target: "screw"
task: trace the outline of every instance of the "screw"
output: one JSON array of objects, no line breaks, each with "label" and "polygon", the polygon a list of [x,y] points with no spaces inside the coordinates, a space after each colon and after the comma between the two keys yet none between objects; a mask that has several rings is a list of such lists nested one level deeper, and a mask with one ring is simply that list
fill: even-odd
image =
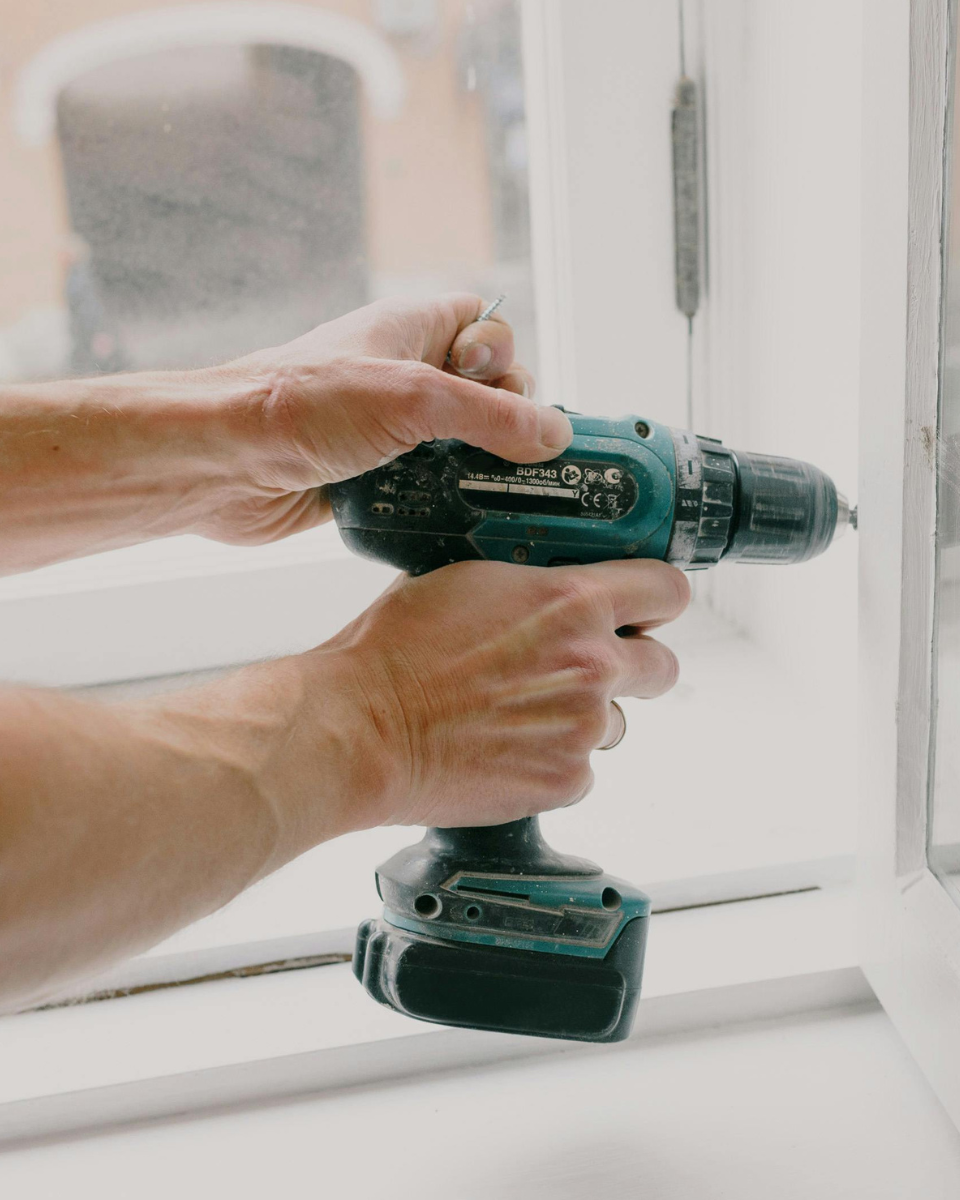
[{"label": "screw", "polygon": [[511,556],[514,562],[522,564],[528,561],[529,557],[529,550],[526,546],[518,545],[514,547]]},{"label": "screw", "polygon": [[651,432],[650,426],[646,422],[638,421],[635,425],[635,430],[638,435],[643,438],[649,437]]},{"label": "screw", "polygon": [[[504,301],[506,298],[506,293],[501,293],[493,302],[483,309],[476,319],[477,322],[488,320]],[[449,350],[446,356],[446,361],[452,363],[452,352]]]},{"label": "screw", "polygon": [[506,293],[501,293],[497,298],[482,311],[476,319],[479,322],[488,320],[496,310],[502,304],[506,298]]}]

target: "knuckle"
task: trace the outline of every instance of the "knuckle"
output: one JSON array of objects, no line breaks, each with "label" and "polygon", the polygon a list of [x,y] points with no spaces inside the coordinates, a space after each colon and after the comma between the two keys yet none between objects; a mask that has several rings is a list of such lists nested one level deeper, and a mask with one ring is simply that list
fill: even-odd
[{"label": "knuckle", "polygon": [[598,613],[603,609],[606,591],[596,578],[581,570],[565,570],[561,568],[553,571],[546,582],[551,594],[551,598],[561,613],[579,623]]},{"label": "knuckle", "polygon": [[400,382],[400,390],[408,397],[412,399],[426,399],[433,393],[435,379],[435,368],[426,363],[416,360],[405,360],[397,364],[398,374]]},{"label": "knuckle", "polygon": [[[571,646],[568,652],[568,665],[577,676],[580,683],[588,688],[605,688],[617,675],[617,661],[612,651],[598,642],[586,641]],[[586,696],[590,701],[594,699],[590,693],[580,692],[581,697]]]},{"label": "knuckle", "polygon": [[536,414],[534,407],[528,402],[519,400],[514,394],[499,390],[491,391],[490,419],[492,424],[501,432],[512,438],[521,438],[530,437],[538,442]]},{"label": "knuckle", "polygon": [[388,395],[396,417],[421,437],[429,436],[428,422],[433,406],[433,401],[436,385],[434,368],[419,361],[398,361],[392,368]]},{"label": "knuckle", "polygon": [[463,320],[469,320],[471,314],[479,314],[485,306],[482,297],[474,292],[464,291],[449,291],[437,295],[435,302],[435,311],[441,314],[445,314],[449,312],[459,314]]}]

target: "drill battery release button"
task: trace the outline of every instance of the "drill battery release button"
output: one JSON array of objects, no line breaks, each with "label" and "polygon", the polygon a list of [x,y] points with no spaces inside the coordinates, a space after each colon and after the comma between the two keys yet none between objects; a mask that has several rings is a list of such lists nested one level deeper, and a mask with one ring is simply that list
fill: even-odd
[{"label": "drill battery release button", "polygon": [[[710,568],[723,560],[757,564],[799,564],[820,554],[856,520],[856,513],[824,472],[802,461],[731,450],[718,441],[633,415],[611,419],[568,413],[575,435],[567,451],[549,462],[517,465],[456,440],[439,441],[329,489],[334,516],[348,548],[417,575],[457,561],[485,559],[542,566],[655,557],[687,570]],[[374,999],[408,1016],[451,1025],[587,1041],[612,1042],[628,1036],[639,997],[650,905],[645,894],[586,860],[559,854],[544,842],[536,817],[481,829],[436,829],[377,868],[377,889],[385,905],[381,919],[363,922],[358,931],[353,971]]]}]

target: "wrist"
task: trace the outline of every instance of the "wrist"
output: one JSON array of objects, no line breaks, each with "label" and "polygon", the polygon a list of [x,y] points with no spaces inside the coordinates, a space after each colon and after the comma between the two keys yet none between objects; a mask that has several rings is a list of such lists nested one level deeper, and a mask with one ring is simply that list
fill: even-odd
[{"label": "wrist", "polygon": [[254,799],[257,828],[274,831],[263,842],[271,848],[259,874],[266,874],[319,843],[379,823],[393,774],[386,750],[371,720],[347,653],[323,646],[307,653],[247,667],[213,684],[164,698],[162,719],[190,746],[189,753],[200,765],[199,776],[211,781],[213,791],[233,790]]},{"label": "wrist", "polygon": [[389,806],[387,798],[397,774],[389,751],[375,720],[371,719],[368,696],[356,672],[350,651],[324,644],[316,649],[254,668],[269,676],[269,685],[281,714],[269,753],[261,755],[258,776],[260,790],[280,812],[295,854],[326,840],[380,824]]}]

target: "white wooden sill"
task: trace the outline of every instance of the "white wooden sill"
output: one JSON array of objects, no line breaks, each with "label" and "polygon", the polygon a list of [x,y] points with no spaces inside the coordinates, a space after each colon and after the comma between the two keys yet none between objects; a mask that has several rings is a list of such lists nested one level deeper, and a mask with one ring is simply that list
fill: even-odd
[{"label": "white wooden sill", "polygon": [[[255,977],[179,986],[122,998],[22,1014],[0,1020],[0,1143],[6,1145],[152,1118],[198,1112],[410,1076],[464,1065],[541,1055],[615,1053],[617,1049],[443,1028],[412,1021],[378,1006],[363,994],[346,963]],[[665,914],[654,919],[640,1010],[632,1040],[868,1001],[873,996],[856,962],[850,889],[836,888]]]}]

